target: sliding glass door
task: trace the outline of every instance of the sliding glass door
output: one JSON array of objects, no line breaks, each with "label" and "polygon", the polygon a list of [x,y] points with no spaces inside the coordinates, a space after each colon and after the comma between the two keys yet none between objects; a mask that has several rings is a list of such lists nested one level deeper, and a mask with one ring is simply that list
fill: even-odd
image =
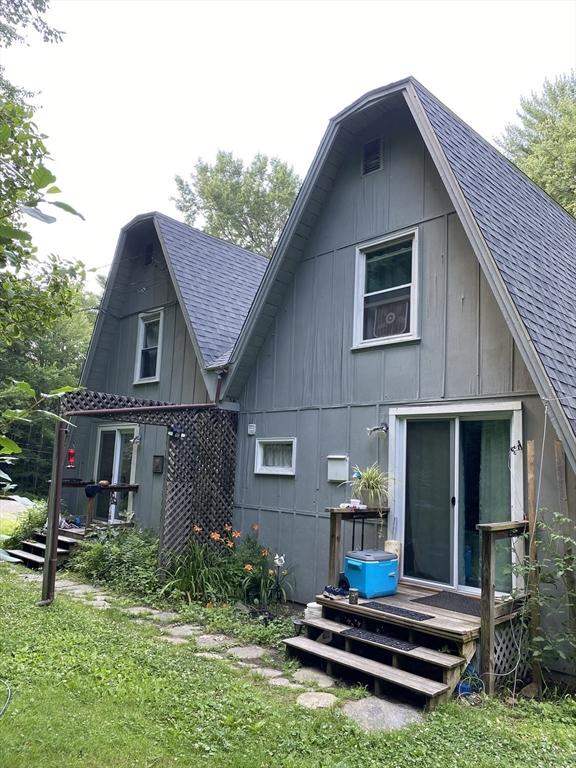
[{"label": "sliding glass door", "polygon": [[[520,495],[521,491],[521,458],[511,452],[513,424],[513,414],[481,412],[460,415],[414,416],[398,419],[394,430],[397,474],[402,489],[399,518],[403,541],[403,577],[467,591],[479,589],[481,569],[478,524],[516,519],[520,510],[512,508],[512,471],[520,475]],[[504,593],[512,590],[512,553],[509,541],[498,543],[496,588]]]}]

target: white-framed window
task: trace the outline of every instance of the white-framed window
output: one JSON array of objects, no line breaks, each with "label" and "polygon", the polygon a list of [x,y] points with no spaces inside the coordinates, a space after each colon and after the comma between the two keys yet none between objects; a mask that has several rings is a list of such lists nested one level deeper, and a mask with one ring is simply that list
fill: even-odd
[{"label": "white-framed window", "polygon": [[360,245],[356,252],[354,340],[354,348],[361,348],[410,340],[418,339],[418,229],[411,229]]},{"label": "white-framed window", "polygon": [[292,437],[288,438],[257,438],[255,452],[255,468],[254,470],[256,474],[288,475],[294,476],[296,464],[296,438]]},{"label": "white-framed window", "polygon": [[138,328],[137,347],[135,364],[134,383],[146,383],[159,381],[159,375],[161,362],[163,317],[163,310],[159,310],[138,314]]}]

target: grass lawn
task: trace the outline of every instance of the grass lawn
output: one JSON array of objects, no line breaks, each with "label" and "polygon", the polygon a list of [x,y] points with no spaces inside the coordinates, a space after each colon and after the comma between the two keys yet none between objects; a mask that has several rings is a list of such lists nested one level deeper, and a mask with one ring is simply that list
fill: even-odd
[{"label": "grass lawn", "polygon": [[[576,763],[576,701],[543,704],[525,703],[513,709],[495,701],[475,710],[452,703],[432,713],[425,724],[390,734],[367,735],[337,711],[308,711],[294,704],[298,692],[273,688],[263,681],[255,681],[249,673],[226,662],[195,657],[192,645],[173,646],[158,639],[158,630],[133,621],[116,610],[99,611],[62,596],[49,608],[36,608],[39,586],[22,582],[13,566],[0,565],[0,678],[9,682],[15,696],[0,723],[0,765],[4,768],[76,768],[195,766],[243,768],[377,768],[449,768],[457,766],[512,768],[572,768]],[[0,686],[0,709],[5,698]]]}]

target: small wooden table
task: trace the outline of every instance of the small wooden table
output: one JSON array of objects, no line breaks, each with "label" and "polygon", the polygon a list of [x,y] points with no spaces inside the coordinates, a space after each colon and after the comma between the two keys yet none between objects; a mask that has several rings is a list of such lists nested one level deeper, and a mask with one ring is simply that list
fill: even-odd
[{"label": "small wooden table", "polygon": [[338,580],[338,576],[341,570],[342,558],[342,540],[341,535],[342,521],[346,520],[387,519],[389,508],[377,509],[379,508],[356,509],[348,507],[344,508],[336,507],[338,508],[325,508],[325,512],[329,515],[330,523],[329,564],[329,571],[328,576],[330,584],[336,585]]}]

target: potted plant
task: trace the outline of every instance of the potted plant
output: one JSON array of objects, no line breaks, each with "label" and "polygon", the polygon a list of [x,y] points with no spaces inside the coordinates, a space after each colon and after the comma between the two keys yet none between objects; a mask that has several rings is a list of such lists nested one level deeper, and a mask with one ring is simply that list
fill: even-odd
[{"label": "potted plant", "polygon": [[384,508],[388,505],[389,497],[390,476],[386,473],[382,472],[378,464],[376,463],[361,469],[358,465],[353,467],[353,471],[352,478],[342,484],[350,486],[353,496],[360,499],[368,508],[373,508],[377,509],[379,514],[378,531],[378,536],[379,542],[383,537],[383,518]]}]

